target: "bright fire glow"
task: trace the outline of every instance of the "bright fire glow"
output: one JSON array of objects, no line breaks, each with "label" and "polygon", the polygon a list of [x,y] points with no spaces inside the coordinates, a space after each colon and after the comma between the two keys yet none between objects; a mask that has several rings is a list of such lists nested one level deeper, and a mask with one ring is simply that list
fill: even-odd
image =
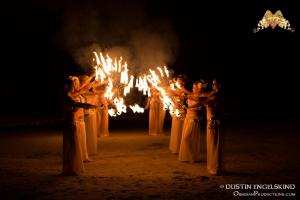
[{"label": "bright fire glow", "polygon": [[135,106],[130,105],[129,107],[131,108],[134,113],[144,113],[144,108],[142,108],[137,104],[133,105]]},{"label": "bright fire glow", "polygon": [[[150,69],[149,70],[149,74],[144,74],[143,76],[139,76],[139,77],[136,82],[136,87],[138,87],[139,91],[143,91],[144,96],[147,90],[149,96],[151,96],[150,88],[147,83],[148,81],[160,94],[160,100],[161,100],[165,110],[169,109],[169,113],[172,115],[180,116],[179,110],[178,109],[174,109],[174,104],[173,100],[164,88],[169,87],[173,87],[167,84],[171,81],[167,78],[169,77],[169,72],[166,66],[164,66],[164,70],[161,70],[163,69],[159,67],[155,68],[157,69],[158,73],[156,73],[156,70]],[[173,86],[175,90],[174,83],[173,85]]]},{"label": "bright fire glow", "polygon": [[96,77],[96,81],[102,81],[100,82],[107,81],[108,83],[104,96],[106,98],[113,101],[115,105],[116,109],[109,109],[109,115],[112,116],[120,115],[122,113],[126,112],[126,107],[123,96],[125,96],[129,93],[131,88],[133,88],[134,76],[129,76],[128,72],[129,72],[126,61],[124,63],[122,57],[119,59],[115,58],[114,61],[107,55],[105,56],[101,53],[98,54],[94,51],[96,65],[95,67]]},{"label": "bright fire glow", "polygon": [[[108,83],[104,96],[109,100],[113,100],[113,103],[116,109],[109,109],[108,111],[110,116],[115,116],[120,115],[127,112],[126,108],[127,109],[124,98],[130,91],[134,86],[134,80],[135,82],[135,87],[145,95],[150,97],[151,95],[149,83],[159,92],[161,100],[165,110],[169,109],[170,114],[178,116],[180,112],[176,109],[174,109],[174,104],[173,100],[166,90],[166,88],[171,88],[171,90],[175,90],[175,87],[180,88],[179,84],[174,82],[170,84],[169,75],[170,77],[169,71],[166,66],[149,69],[149,72],[141,75],[135,78],[133,75],[129,75],[129,70],[126,62],[123,62],[123,58],[118,59],[116,58],[112,59],[107,55],[105,56],[101,53],[98,54],[94,51],[96,67],[95,65],[96,81],[107,81]],[[130,107],[134,113],[141,113],[145,111],[137,104],[132,105]]]}]

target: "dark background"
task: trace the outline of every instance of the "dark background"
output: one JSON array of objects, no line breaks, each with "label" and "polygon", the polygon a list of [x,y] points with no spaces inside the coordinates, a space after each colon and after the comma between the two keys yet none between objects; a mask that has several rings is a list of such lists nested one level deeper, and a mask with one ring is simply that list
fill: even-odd
[{"label": "dark background", "polygon": [[[43,117],[52,116],[59,119],[61,115],[60,91],[65,77],[82,73],[87,73],[86,63],[82,62],[80,53],[90,53],[86,50],[96,45],[108,50],[116,46],[121,46],[130,51],[136,67],[142,63],[144,57],[139,55],[141,48],[146,49],[143,54],[151,57],[158,47],[162,47],[161,53],[167,55],[161,60],[177,73],[186,73],[189,79],[188,88],[192,82],[201,78],[210,81],[215,77],[221,80],[225,95],[226,113],[241,115],[264,115],[273,117],[282,116],[297,116],[299,112],[298,86],[299,48],[298,29],[299,25],[298,16],[299,11],[294,1],[244,1],[238,2],[218,1],[161,1],[157,0],[147,1],[60,1],[53,1],[12,1],[1,8],[3,22],[2,31],[2,55],[0,84],[1,88],[1,105],[0,112],[1,116],[39,116]],[[279,28],[274,29],[269,28],[256,33],[252,31],[268,9],[273,12],[281,10],[285,18],[289,20],[293,29],[297,30],[293,33]],[[147,39],[147,35],[161,37],[161,45],[153,46],[144,43]],[[142,38],[139,42],[136,38]]]}]

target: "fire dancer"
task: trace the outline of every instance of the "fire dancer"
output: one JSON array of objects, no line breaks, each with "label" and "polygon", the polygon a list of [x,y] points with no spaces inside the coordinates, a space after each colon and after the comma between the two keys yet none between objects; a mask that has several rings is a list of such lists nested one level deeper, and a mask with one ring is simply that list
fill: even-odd
[{"label": "fire dancer", "polygon": [[165,111],[163,107],[163,105],[160,99],[161,96],[159,92],[154,86],[150,86],[150,92],[151,96],[149,98],[148,96],[147,106],[146,104],[145,109],[146,111],[149,107],[149,135],[154,135],[152,136],[158,135],[163,133],[163,128],[165,116]]},{"label": "fire dancer", "polygon": [[[82,107],[78,107],[78,113],[77,124],[80,135],[81,151],[83,162],[89,162],[91,161],[88,156],[87,150],[86,139],[86,132],[84,118],[84,108],[88,108],[90,107],[83,106]],[[80,82],[78,77],[73,76],[72,79],[74,83],[74,87],[75,91],[72,97],[73,99],[76,103],[80,103],[83,105],[87,105],[87,103],[85,99],[82,94],[87,92],[87,87],[89,84],[91,79],[93,78],[94,74],[90,77],[84,82]]]},{"label": "fire dancer", "polygon": [[220,93],[221,86],[219,82],[215,78],[212,83],[212,90],[209,94],[206,105],[207,115],[207,132],[206,136],[207,140],[207,166],[208,172],[212,175],[219,175],[222,171],[223,163],[222,165],[223,159],[223,150],[224,136],[219,128],[221,128],[220,123],[222,111],[223,109],[221,103],[221,91]]},{"label": "fire dancer", "polygon": [[190,93],[186,90],[185,85],[187,78],[185,75],[178,75],[176,81],[176,85],[175,83],[176,89],[174,90],[170,90],[169,93],[174,96],[173,97],[174,105],[174,109],[178,111],[178,114],[174,114],[172,117],[172,121],[170,139],[169,150],[170,148],[171,153],[176,154],[180,153],[179,152],[182,135],[182,130],[185,117],[185,114],[184,103],[186,99],[186,94]]},{"label": "fire dancer", "polygon": [[195,82],[193,85],[193,91],[191,95],[187,95],[187,111],[183,126],[182,137],[179,153],[179,160],[185,162],[192,162],[192,163],[200,160],[200,134],[201,128],[200,115],[200,111],[203,105],[203,103],[201,99],[200,100],[201,92],[202,88],[203,90],[203,84],[200,84],[200,82]]},{"label": "fire dancer", "polygon": [[99,106],[97,110],[98,131],[97,137],[102,137],[109,136],[109,131],[108,126],[109,128],[109,122],[108,107],[109,103],[106,97],[105,98],[106,87],[101,87],[100,90],[97,91],[98,95],[98,106]]},{"label": "fire dancer", "polygon": [[[93,155],[97,154],[97,131],[98,133],[97,121],[96,106],[98,102],[98,100],[97,96],[93,91],[93,83],[90,83],[86,91],[83,95],[87,103],[88,103],[95,106],[91,108],[84,109],[84,117],[86,132],[86,143],[88,155]],[[80,76],[80,81],[84,83],[90,78],[86,75],[82,75],[84,76]]]},{"label": "fire dancer", "polygon": [[81,102],[82,98],[80,97],[80,93],[83,92],[85,85],[79,86],[79,81],[77,77],[69,77],[66,81],[64,88],[65,89],[64,96],[64,104],[63,127],[63,170],[62,175],[78,175],[84,172],[83,160],[86,160],[82,152],[82,138],[85,133],[85,125],[83,119],[83,107],[89,107],[89,105]]}]

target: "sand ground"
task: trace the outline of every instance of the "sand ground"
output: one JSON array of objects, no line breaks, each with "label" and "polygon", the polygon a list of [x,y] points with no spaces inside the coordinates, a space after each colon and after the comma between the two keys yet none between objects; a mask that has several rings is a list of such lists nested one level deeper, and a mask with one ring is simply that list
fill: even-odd
[{"label": "sand ground", "polygon": [[86,172],[83,176],[73,177],[61,176],[62,135],[61,131],[56,129],[20,130],[7,130],[0,133],[0,185],[1,199],[238,199],[243,197],[233,195],[235,191],[242,193],[252,192],[255,190],[231,189],[226,189],[226,184],[295,184],[296,188],[287,190],[257,190],[261,193],[265,192],[288,193],[296,193],[296,197],[249,197],[245,199],[293,199],[300,195],[298,191],[300,186],[299,182],[300,158],[299,154],[300,140],[298,129],[290,124],[273,123],[269,124],[262,123],[258,124],[248,122],[230,125],[224,127],[225,139],[225,159],[226,173],[221,176],[209,176],[206,169],[205,133],[202,134],[202,161],[194,164],[180,163],[177,155],[173,155],[168,151],[169,133],[168,128],[163,136],[147,136],[147,129],[139,130],[134,129],[120,130],[111,130],[111,136],[98,139],[98,155],[92,157],[95,161],[85,164]]}]

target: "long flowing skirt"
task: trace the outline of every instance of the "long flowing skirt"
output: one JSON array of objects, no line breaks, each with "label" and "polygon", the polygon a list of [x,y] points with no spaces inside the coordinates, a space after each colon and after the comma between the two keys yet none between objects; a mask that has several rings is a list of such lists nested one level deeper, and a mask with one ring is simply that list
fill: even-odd
[{"label": "long flowing skirt", "polygon": [[160,102],[158,101],[159,102],[154,102],[150,104],[149,119],[149,135],[157,135],[163,133],[163,127],[165,115],[165,112],[162,107]]},{"label": "long flowing skirt", "polygon": [[78,175],[84,172],[84,167],[81,152],[81,143],[79,133],[77,130],[77,126],[78,127],[76,122],[72,123],[66,124],[65,125],[63,133],[63,174],[66,175]]},{"label": "long flowing skirt", "polygon": [[172,119],[171,133],[170,137],[170,141],[169,148],[171,152],[172,153],[176,154],[179,153],[182,136],[183,125],[184,123],[184,119],[173,116]]},{"label": "long flowing skirt", "polygon": [[220,130],[220,127],[218,126],[212,127],[211,128],[209,124],[207,127],[207,137],[206,135],[207,141],[207,168],[209,173],[212,174],[217,174],[222,171],[223,155],[223,135]]},{"label": "long flowing skirt", "polygon": [[78,135],[80,141],[81,151],[82,159],[83,161],[87,161],[89,159],[88,156],[87,150],[86,135],[85,123],[83,117],[80,119],[76,120],[76,131]]},{"label": "long flowing skirt", "polygon": [[184,121],[183,129],[182,133],[182,137],[179,154],[179,161],[195,162],[200,160],[200,120],[194,118],[186,117]]},{"label": "long flowing skirt", "polygon": [[159,119],[159,132],[161,135],[164,131],[164,123],[166,111],[163,109],[163,106],[160,102],[159,116],[160,114]]},{"label": "long flowing skirt", "polygon": [[97,123],[97,119],[96,110],[92,109],[89,109],[86,113],[84,118],[85,122],[86,130],[86,135],[87,149],[88,155],[93,155],[97,154],[97,129],[98,131]]},{"label": "long flowing skirt", "polygon": [[97,114],[98,118],[97,116],[98,120],[97,118],[98,124],[98,132],[97,136],[100,137],[109,136],[109,132],[108,127],[109,129],[109,123],[108,108],[103,108],[105,109],[101,109],[97,111]]}]

